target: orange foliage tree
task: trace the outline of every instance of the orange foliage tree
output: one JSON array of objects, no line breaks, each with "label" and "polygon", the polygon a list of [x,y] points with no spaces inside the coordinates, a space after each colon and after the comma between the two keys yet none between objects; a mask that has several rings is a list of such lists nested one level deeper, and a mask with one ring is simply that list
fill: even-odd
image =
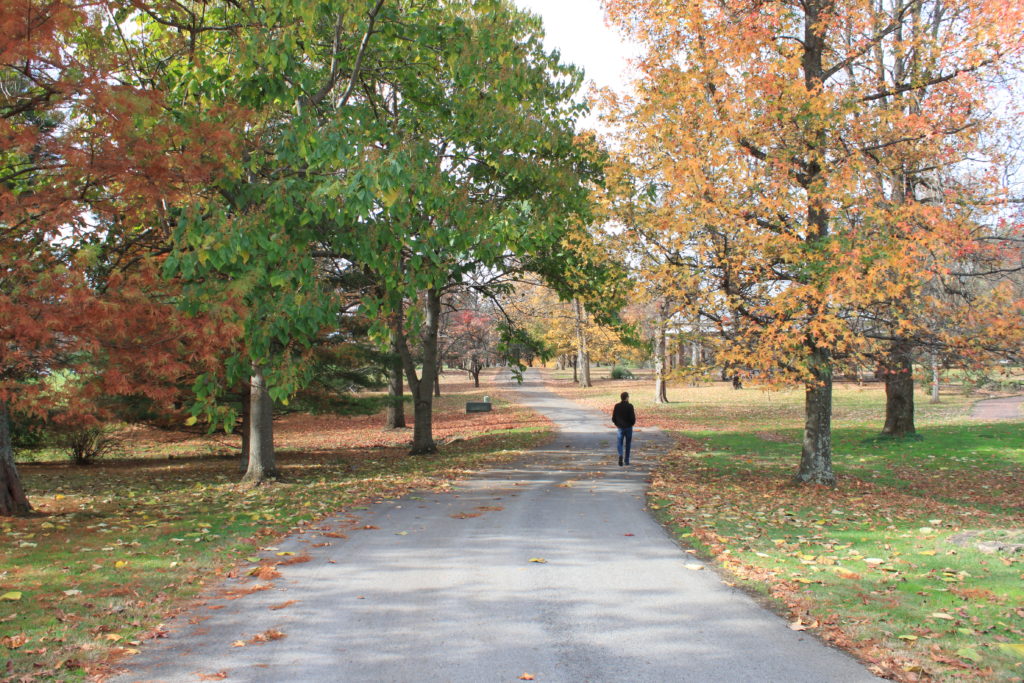
[{"label": "orange foliage tree", "polygon": [[[994,175],[965,163],[993,128],[991,85],[1002,69],[1018,67],[1024,43],[1024,7],[996,0],[812,0],[773,2],[754,0],[687,0],[670,4],[648,0],[607,0],[608,17],[646,47],[634,96],[608,102],[623,130],[622,151],[658,189],[647,229],[688,291],[692,307],[718,326],[726,340],[720,360],[776,378],[801,381],[806,388],[804,440],[797,481],[833,485],[831,434],[832,379],[837,362],[867,352],[870,346],[866,311],[884,309],[900,338],[909,336],[921,321],[890,303],[913,300],[964,255],[981,248],[982,238],[993,233],[990,214],[961,211],[963,201],[998,198]],[[940,187],[933,180],[939,176],[958,180]]]},{"label": "orange foliage tree", "polygon": [[[127,85],[115,75],[127,69],[129,57],[110,49],[108,18],[117,10],[117,3],[35,2],[31,0],[13,0],[0,5],[0,249],[0,514],[21,514],[31,509],[14,463],[10,437],[10,413],[50,417],[85,425],[104,416],[99,397],[138,396],[164,406],[174,400],[181,380],[202,357],[217,348],[216,331],[208,320],[187,319],[174,311],[174,290],[158,276],[159,257],[154,248],[163,232],[162,208],[181,191],[202,180],[215,162],[188,141],[206,138],[212,130],[173,124],[166,115],[159,92]],[[62,392],[55,392],[49,378],[59,371],[71,379]]]}]

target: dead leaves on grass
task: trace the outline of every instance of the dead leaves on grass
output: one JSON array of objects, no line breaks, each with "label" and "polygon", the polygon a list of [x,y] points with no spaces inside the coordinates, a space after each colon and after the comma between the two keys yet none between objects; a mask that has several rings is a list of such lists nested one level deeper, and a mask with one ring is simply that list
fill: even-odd
[{"label": "dead leaves on grass", "polygon": [[[662,509],[729,572],[745,580],[767,585],[772,595],[788,608],[791,630],[814,630],[825,640],[853,652],[873,666],[876,673],[898,680],[923,680],[947,666],[985,676],[987,654],[1002,649],[1007,632],[1024,634],[1018,618],[1005,611],[1006,597],[969,583],[989,573],[983,563],[967,572],[955,564],[957,549],[935,549],[942,532],[966,526],[983,526],[989,516],[995,526],[1005,525],[1005,518],[972,508],[966,508],[875,484],[846,478],[841,489],[792,486],[775,472],[747,468],[732,471],[676,451],[655,477],[651,509]],[[921,614],[921,628],[886,633],[890,620],[886,614],[914,609],[917,596],[898,587],[908,581],[925,584],[919,595],[955,595],[965,603],[959,608],[948,608],[941,602]],[[856,590],[866,614],[878,614],[876,619],[861,620],[822,613],[833,597]],[[955,645],[963,632],[985,637],[985,641],[966,649]],[[899,544],[885,544],[886,534],[907,534]],[[991,558],[988,567],[1006,565],[1006,558]],[[935,559],[949,555],[945,569]],[[927,534],[919,521],[923,518],[929,521]]]}]

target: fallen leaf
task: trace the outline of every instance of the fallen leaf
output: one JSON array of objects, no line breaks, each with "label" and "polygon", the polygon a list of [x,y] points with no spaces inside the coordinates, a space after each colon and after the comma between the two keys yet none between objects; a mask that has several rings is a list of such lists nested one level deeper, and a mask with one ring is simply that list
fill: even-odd
[{"label": "fallen leaf", "polygon": [[233,647],[245,647],[246,645],[245,641],[240,640],[236,640],[230,645]]},{"label": "fallen leaf", "polygon": [[635,535],[632,533],[625,533],[624,536],[629,537],[631,537]]},{"label": "fallen leaf", "polygon": [[970,660],[975,663],[982,661],[981,655],[975,650],[969,647],[961,648],[956,651],[956,655],[964,659]]},{"label": "fallen leaf", "polygon": [[276,555],[281,556],[292,556],[296,554],[294,552],[286,551],[280,551],[282,552],[277,552]]},{"label": "fallen leaf", "polygon": [[466,519],[471,518],[480,517],[482,513],[471,513],[461,512],[463,513],[458,513],[450,515],[451,518],[458,519]]},{"label": "fallen leaf", "polygon": [[197,676],[200,680],[221,680],[225,679],[229,676],[226,671],[222,670],[217,672],[208,674],[202,673],[198,673]]},{"label": "fallen leaf", "polygon": [[949,620],[954,620],[957,618],[947,613],[941,612],[934,612],[929,615],[934,618]]},{"label": "fallen leaf", "polygon": [[904,640],[912,642],[918,640],[918,636],[905,634],[906,635],[899,635],[898,638]]},{"label": "fallen leaf", "polygon": [[22,596],[22,592],[18,591],[11,591],[0,595],[0,600],[12,601],[16,601],[21,600]]},{"label": "fallen leaf", "polygon": [[704,570],[705,566],[703,564],[693,563],[689,563],[684,565],[687,569],[694,571],[699,571]]},{"label": "fallen leaf", "polygon": [[288,600],[288,601],[272,606],[268,609],[274,610],[278,610],[283,609],[297,602],[296,600]]},{"label": "fallen leaf", "polygon": [[536,558],[531,558],[530,557],[529,562],[534,563],[547,563],[547,560],[543,558],[538,558],[534,557]]},{"label": "fallen leaf", "polygon": [[519,678],[521,680],[535,680],[535,677],[531,674],[527,673],[523,673]]},{"label": "fallen leaf", "polygon": [[286,637],[286,634],[276,629],[269,629],[261,633],[255,635],[249,642],[252,643],[263,643],[282,639]]},{"label": "fallen leaf", "polygon": [[16,649],[22,647],[29,640],[26,634],[22,633],[14,636],[4,636],[0,641],[7,649]]},{"label": "fallen leaf", "polygon": [[798,631],[803,631],[808,630],[809,626],[798,619],[788,625],[791,630]]},{"label": "fallen leaf", "polygon": [[281,577],[281,574],[275,569],[274,565],[265,565],[253,568],[247,572],[247,575],[256,577],[262,580],[272,580]]},{"label": "fallen leaf", "polygon": [[999,648],[1011,654],[1014,654],[1021,657],[1024,657],[1024,643],[999,643]]}]

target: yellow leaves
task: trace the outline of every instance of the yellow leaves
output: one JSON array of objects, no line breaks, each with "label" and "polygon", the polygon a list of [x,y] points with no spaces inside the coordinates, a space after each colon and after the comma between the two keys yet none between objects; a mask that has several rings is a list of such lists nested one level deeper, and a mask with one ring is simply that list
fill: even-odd
[{"label": "yellow leaves", "polygon": [[1024,643],[1000,643],[998,648],[1008,653],[1024,659]]},{"label": "yellow leaves", "polygon": [[536,557],[528,559],[528,562],[533,563],[537,563],[542,564],[547,563],[547,560],[543,558]]},{"label": "yellow leaves", "polygon": [[929,616],[933,618],[948,620],[954,620],[957,618],[945,612],[932,612]]},{"label": "yellow leaves", "polygon": [[918,636],[914,635],[907,634],[903,635],[899,635],[898,638],[909,642],[913,642],[918,640]]},{"label": "yellow leaves", "polygon": [[121,569],[127,566],[128,566],[128,562],[123,560],[117,560],[114,565],[116,569]]},{"label": "yellow leaves", "polygon": [[0,596],[0,600],[7,601],[16,601],[21,600],[22,596],[22,591],[10,591]]},{"label": "yellow leaves", "polygon": [[523,674],[519,676],[519,680],[535,680],[535,676],[529,673],[523,673]]},{"label": "yellow leaves", "polygon": [[975,663],[978,663],[982,661],[982,657],[974,648],[967,647],[956,650],[956,655],[964,659],[970,660]]},{"label": "yellow leaves", "polygon": [[400,196],[400,192],[398,188],[392,188],[381,193],[381,200],[388,209],[395,204]]}]

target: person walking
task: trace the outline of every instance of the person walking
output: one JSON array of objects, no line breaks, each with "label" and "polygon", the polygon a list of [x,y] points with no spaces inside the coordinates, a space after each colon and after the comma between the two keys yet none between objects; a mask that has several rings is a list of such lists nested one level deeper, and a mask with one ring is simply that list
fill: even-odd
[{"label": "person walking", "polygon": [[614,406],[611,420],[618,430],[617,448],[618,456],[618,466],[630,465],[630,455],[633,427],[636,422],[635,408],[628,402],[629,396],[628,392],[622,392],[620,397],[622,401]]}]

